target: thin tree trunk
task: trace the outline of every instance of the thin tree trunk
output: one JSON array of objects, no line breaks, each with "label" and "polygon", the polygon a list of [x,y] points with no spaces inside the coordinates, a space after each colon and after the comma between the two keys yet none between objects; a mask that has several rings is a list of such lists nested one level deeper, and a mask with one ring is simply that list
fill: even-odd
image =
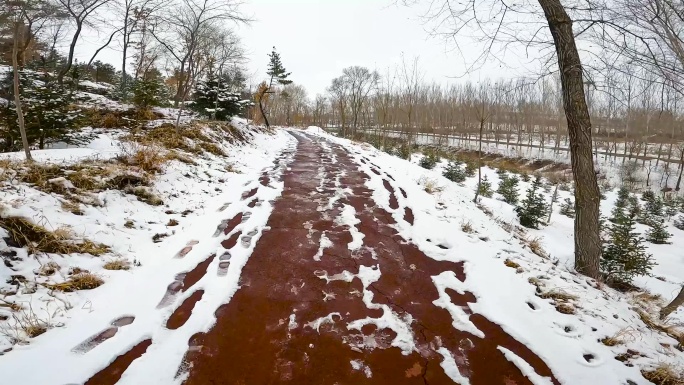
[{"label": "thin tree trunk", "polygon": [[555,44],[561,78],[564,105],[568,126],[571,162],[575,184],[576,196],[575,206],[576,214],[574,227],[575,269],[580,273],[595,279],[600,279],[599,265],[601,253],[601,244],[599,234],[599,212],[600,196],[592,154],[592,136],[591,121],[586,101],[583,80],[583,72],[573,32],[572,21],[559,0],[538,0],[545,14]]},{"label": "thin tree trunk", "polygon": [[82,28],[82,23],[77,23],[77,27],[73,37],[70,45],[69,52],[66,65],[58,74],[57,79],[59,86],[63,85],[63,80],[64,76],[68,73],[71,68],[73,62],[75,47],[81,32]]},{"label": "thin tree trunk", "polygon": [[33,161],[25,128],[25,124],[20,95],[20,82],[18,58],[19,52],[18,48],[19,40],[19,33],[21,26],[21,22],[15,22],[13,49],[12,58],[14,75],[13,73],[13,84],[15,104],[16,113],[17,113],[19,129],[22,141],[22,144],[27,161]]},{"label": "thin tree trunk", "polygon": [[684,286],[682,286],[678,295],[666,306],[660,311],[660,320],[664,319],[684,303]]},{"label": "thin tree trunk", "polygon": [[480,121],[479,138],[478,162],[478,183],[475,196],[473,202],[477,203],[479,196],[481,187],[482,177],[482,137],[485,120],[483,117]]}]

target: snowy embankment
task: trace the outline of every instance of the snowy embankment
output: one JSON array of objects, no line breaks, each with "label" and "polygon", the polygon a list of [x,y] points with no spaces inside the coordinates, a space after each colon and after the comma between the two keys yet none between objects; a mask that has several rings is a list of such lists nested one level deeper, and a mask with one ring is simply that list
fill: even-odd
[{"label": "snowy embankment", "polygon": [[[102,255],[33,252],[30,256],[28,247],[19,247],[6,229],[0,227],[0,254],[5,262],[0,268],[0,353],[0,370],[4,378],[31,384],[60,384],[82,382],[119,354],[146,337],[155,337],[155,348],[172,355],[184,354],[190,335],[210,329],[218,306],[228,301],[238,286],[239,274],[272,210],[271,202],[281,194],[283,185],[278,178],[297,142],[283,131],[264,132],[236,118],[232,123],[233,131],[216,134],[204,129],[206,136],[216,137],[215,148],[203,143],[209,150],[226,154],[173,155],[155,174],[145,192],[156,196],[154,205],[142,202],[137,189],[99,189],[92,193],[82,192],[75,204],[66,197],[77,197],[68,176],[46,182],[61,186],[63,194],[45,191],[14,177],[0,180],[0,218],[23,217],[52,233],[68,235],[70,239],[91,241],[106,247]],[[207,293],[197,305],[185,327],[175,333],[161,327],[175,307],[157,306],[168,286],[223,249],[217,228],[237,213],[243,213],[242,225],[254,240],[233,253],[230,266],[216,258],[206,267],[207,271],[194,285]],[[34,156],[41,166],[57,165],[57,169],[87,164],[91,171],[101,164],[103,170],[120,159],[133,157],[131,148],[140,149],[140,145],[122,141],[122,132],[104,131],[86,147],[35,151]],[[61,290],[63,284],[84,273],[99,280],[101,285],[91,290]],[[22,154],[3,154],[1,175],[21,171],[24,166],[6,159],[21,159]],[[118,337],[91,354],[85,354],[102,333]],[[184,301],[190,293],[185,287],[181,293],[172,294],[168,301]],[[141,175],[133,168],[126,169],[130,181]],[[247,201],[246,192],[255,191],[259,191]],[[264,177],[270,178],[270,183],[259,185]],[[35,363],[40,363],[42,370],[34,370]]]},{"label": "snowy embankment", "polygon": [[[639,372],[669,365],[677,371],[684,367],[684,355],[679,348],[679,341],[662,331],[668,329],[675,334],[684,317],[683,310],[672,314],[665,324],[656,321],[658,308],[675,296],[684,280],[684,270],[681,251],[684,247],[684,232],[668,225],[668,230],[675,235],[671,245],[647,245],[658,264],[652,277],[639,278],[636,284],[663,297],[659,299],[646,292],[622,293],[573,272],[573,220],[559,214],[559,203],[555,204],[550,225],[537,231],[520,228],[513,207],[495,198],[482,198],[480,206],[472,203],[477,178],[470,178],[463,184],[453,183],[442,176],[444,161],[432,170],[426,170],[413,163],[385,154],[369,145],[360,145],[323,133],[317,128],[308,128],[309,133],[324,136],[346,147],[357,156],[370,159],[370,165],[358,163],[370,177],[367,186],[373,189],[375,202],[394,215],[400,235],[414,243],[427,255],[435,259],[465,262],[466,281],[461,283],[453,273],[446,272],[432,278],[442,296],[433,303],[450,311],[454,320],[453,327],[476,335],[481,334],[469,320],[467,310],[453,304],[444,292],[448,287],[460,293],[472,292],[478,300],[470,308],[498,324],[508,333],[524,344],[545,361],[562,384],[651,384]],[[390,194],[383,186],[383,179],[370,169],[373,164],[393,177],[392,185],[403,188],[411,199],[397,195],[399,207],[410,207],[416,219],[411,227],[405,220],[403,210],[390,208]],[[602,212],[609,213],[615,201],[615,193],[611,191],[602,203]],[[507,358],[525,372],[525,362],[504,349]],[[499,178],[493,169],[484,168],[483,172],[496,188]],[[572,196],[570,192],[560,191],[559,201]],[[530,184],[522,181],[519,190],[522,195]],[[649,327],[650,322],[656,322],[664,328]],[[546,379],[536,379],[538,384],[551,383]]]}]

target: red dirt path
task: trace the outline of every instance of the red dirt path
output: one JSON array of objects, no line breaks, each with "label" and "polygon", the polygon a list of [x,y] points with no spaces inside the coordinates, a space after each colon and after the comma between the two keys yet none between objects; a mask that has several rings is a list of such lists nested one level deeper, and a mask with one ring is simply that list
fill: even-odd
[{"label": "red dirt path", "polygon": [[[539,375],[550,377],[557,384],[550,370],[540,358],[483,316],[475,314],[469,318],[487,337],[483,339],[455,329],[451,314],[431,303],[439,297],[431,277],[446,271],[454,271],[459,280],[468,282],[462,264],[436,261],[426,256],[414,245],[403,240],[391,226],[395,222],[388,212],[376,206],[371,197],[372,191],[363,185],[368,177],[343,147],[327,142],[321,146],[321,139],[295,134],[299,142],[296,157],[284,175],[285,188],[268,222],[269,229],[265,230],[241,275],[241,286],[230,302],[217,310],[217,324],[207,333],[193,336],[183,367],[188,368],[186,385],[227,384],[454,384],[441,366],[443,358],[437,349],[446,348],[458,364],[461,375],[468,377],[473,385],[520,385],[531,383],[496,347],[501,346],[511,350],[530,364]],[[372,323],[352,331],[346,326],[356,320],[381,318],[387,310],[410,323],[415,349],[408,354],[391,345],[397,334],[388,328],[379,329]],[[344,271],[358,275],[361,266],[378,267],[382,276],[367,288],[373,293],[371,310],[363,301],[364,288],[360,279],[327,281],[319,277],[331,277]],[[347,246],[353,239],[349,227],[335,220],[347,204],[355,209],[358,229],[364,236],[362,248],[351,252]],[[447,291],[453,303],[462,307],[470,314],[468,304],[476,302],[474,294]],[[314,260],[323,233],[334,245],[324,249],[320,261]],[[354,192],[338,200],[329,208],[329,200],[345,186]],[[394,190],[387,181],[385,185],[391,193],[391,207],[399,207]],[[413,222],[413,212],[399,208],[408,222]],[[318,330],[312,322],[326,316],[331,322],[320,324]],[[352,361],[360,364],[354,369]]]}]

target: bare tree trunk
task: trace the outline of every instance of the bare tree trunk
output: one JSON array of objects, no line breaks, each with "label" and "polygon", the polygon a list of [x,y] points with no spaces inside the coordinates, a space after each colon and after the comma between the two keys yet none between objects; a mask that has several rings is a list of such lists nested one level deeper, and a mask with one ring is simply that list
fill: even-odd
[{"label": "bare tree trunk", "polygon": [[477,203],[479,196],[481,187],[482,177],[482,141],[483,129],[485,122],[485,118],[481,118],[480,122],[479,135],[479,139],[478,162],[478,183],[475,196],[473,202]]},{"label": "bare tree trunk", "polygon": [[661,309],[660,314],[660,320],[664,319],[684,303],[684,286],[682,286],[679,293],[668,305]]},{"label": "bare tree trunk", "polygon": [[264,109],[262,99],[264,95],[262,93],[262,95],[259,99],[259,104],[260,112],[264,120],[265,124],[267,128],[270,128],[270,126],[266,115]]},{"label": "bare tree trunk", "polygon": [[553,195],[552,196],[551,201],[549,207],[549,212],[547,220],[547,224],[550,224],[551,219],[553,212],[553,207],[554,203],[557,199],[558,195],[559,184],[557,183],[556,183]]},{"label": "bare tree trunk", "polygon": [[19,34],[21,27],[21,22],[15,22],[14,31],[14,37],[12,58],[14,75],[13,73],[13,84],[15,104],[16,113],[17,113],[19,129],[22,141],[22,144],[27,161],[33,161],[25,128],[25,124],[20,95],[20,82],[18,58],[19,53],[18,49],[19,41]]},{"label": "bare tree trunk", "polygon": [[601,246],[599,234],[599,212],[600,196],[592,154],[592,136],[591,121],[586,101],[583,80],[583,72],[573,32],[572,21],[559,0],[538,0],[545,14],[556,48],[563,92],[563,100],[568,126],[571,162],[575,184],[576,196],[575,206],[576,214],[574,227],[575,259],[575,269],[580,273],[595,279],[600,279],[599,265],[601,253]]}]

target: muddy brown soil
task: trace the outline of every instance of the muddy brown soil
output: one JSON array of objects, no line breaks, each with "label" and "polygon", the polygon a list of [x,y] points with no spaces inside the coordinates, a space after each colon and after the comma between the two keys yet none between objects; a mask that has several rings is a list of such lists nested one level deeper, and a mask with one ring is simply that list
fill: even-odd
[{"label": "muddy brown soil", "polygon": [[[462,263],[437,261],[426,256],[416,246],[400,237],[394,229],[392,216],[372,201],[372,191],[363,184],[369,178],[344,148],[331,142],[319,143],[322,139],[294,133],[299,142],[296,156],[284,175],[285,190],[277,201],[265,230],[241,274],[241,286],[230,302],[216,311],[217,323],[208,333],[193,335],[179,374],[187,377],[185,385],[230,384],[258,385],[267,384],[454,384],[442,367],[443,357],[438,351],[443,347],[454,357],[461,375],[468,378],[473,385],[520,385],[532,383],[496,348],[500,346],[512,351],[529,363],[539,375],[549,377],[558,384],[548,366],[531,351],[480,314],[472,314],[469,305],[477,301],[473,293],[446,291],[453,303],[463,308],[486,338],[480,338],[454,328],[450,313],[432,303],[440,297],[431,277],[452,270],[458,279],[468,283]],[[402,351],[398,333],[377,320],[385,315],[403,320],[410,329],[411,349]],[[344,271],[357,275],[363,269],[380,269],[381,277],[365,288],[358,275],[348,281],[333,278]],[[383,184],[390,193],[390,208],[400,210],[408,224],[414,221],[410,208],[401,208],[389,177]],[[352,206],[358,222],[353,229],[338,219],[343,211],[349,213]],[[352,251],[348,245],[359,238],[357,231],[363,235],[363,246]],[[237,241],[238,233],[223,244],[229,250]],[[318,253],[323,236],[333,244]],[[348,326],[359,319],[364,325],[357,330]],[[373,295],[369,305],[364,300],[364,293]],[[339,195],[344,187],[351,189],[351,194]]]}]

